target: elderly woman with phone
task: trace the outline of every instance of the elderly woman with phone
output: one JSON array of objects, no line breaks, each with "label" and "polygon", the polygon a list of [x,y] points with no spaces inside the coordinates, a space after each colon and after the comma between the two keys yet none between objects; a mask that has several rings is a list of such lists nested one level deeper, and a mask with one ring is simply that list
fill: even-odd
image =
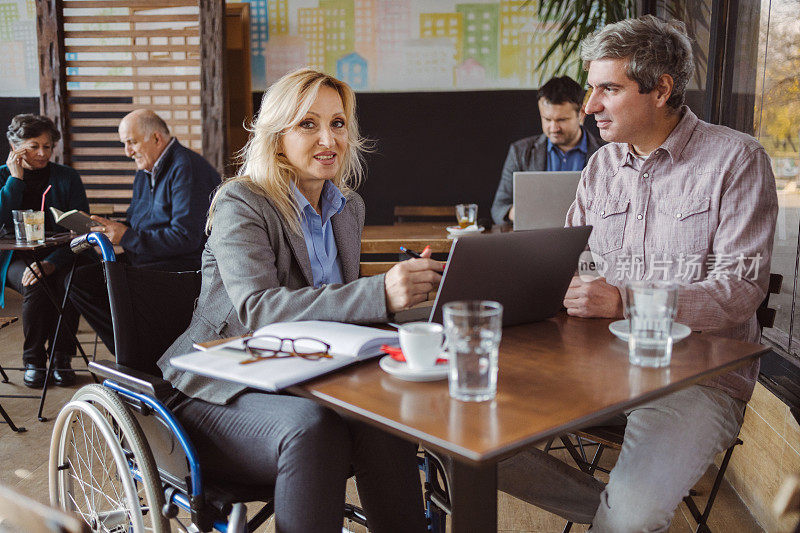
[{"label": "elderly woman with phone", "polygon": [[398,264],[384,275],[359,279],[360,238],[365,216],[364,202],[354,190],[361,178],[363,141],[357,129],[354,91],[346,84],[317,70],[301,69],[283,77],[266,92],[238,173],[219,188],[212,202],[207,225],[209,236],[202,260],[202,289],[191,324],[158,362],[165,376],[185,397],[174,411],[195,443],[212,476],[227,476],[252,485],[275,485],[276,529],[283,532],[341,532],[346,477],[353,474],[371,531],[426,531],[415,445],[338,414],[307,399],[280,394],[258,393],[239,385],[181,372],[169,365],[169,357],[191,351],[193,342],[244,335],[273,322],[311,319],[363,323],[386,322],[392,313],[424,300],[440,279],[441,265],[425,256]]},{"label": "elderly woman with phone", "polygon": [[[79,175],[74,169],[50,161],[55,144],[60,140],[61,135],[52,120],[46,117],[32,114],[22,114],[14,117],[6,132],[11,149],[5,165],[0,168],[0,220],[7,235],[14,236],[13,210],[39,210],[44,206],[45,230],[54,231],[58,228],[48,208],[54,207],[63,211],[78,209],[88,212],[89,206],[85,190]],[[45,378],[46,342],[52,346],[58,313],[39,282],[44,277],[53,278],[50,286],[60,302],[63,297],[64,280],[73,257],[67,248],[58,248],[37,263],[26,261],[22,254],[7,251],[0,253],[0,303],[4,303],[2,292],[7,285],[23,295],[22,318],[24,336],[23,359],[25,369],[23,381],[26,386],[35,388],[42,387]],[[63,330],[55,342],[56,369],[53,373],[53,382],[60,386],[74,385],[75,377],[70,361],[75,352],[74,336]],[[76,332],[79,315],[69,303],[64,312],[64,326]]]}]

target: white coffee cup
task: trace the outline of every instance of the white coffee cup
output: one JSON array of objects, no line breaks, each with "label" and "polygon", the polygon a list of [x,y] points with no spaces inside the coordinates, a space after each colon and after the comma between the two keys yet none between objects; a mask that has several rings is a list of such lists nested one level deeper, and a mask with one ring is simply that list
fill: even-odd
[{"label": "white coffee cup", "polygon": [[413,322],[399,326],[400,344],[407,363],[410,369],[418,370],[432,368],[443,351],[444,331],[443,326],[437,323],[421,322]]}]

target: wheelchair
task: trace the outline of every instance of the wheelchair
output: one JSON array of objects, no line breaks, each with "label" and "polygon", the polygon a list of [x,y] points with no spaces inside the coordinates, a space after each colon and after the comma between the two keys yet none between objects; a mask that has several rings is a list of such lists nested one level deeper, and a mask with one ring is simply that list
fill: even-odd
[{"label": "wheelchair", "polygon": [[[178,396],[169,382],[162,379],[155,363],[166,349],[188,326],[200,288],[200,272],[175,273],[138,270],[116,261],[112,245],[103,234],[91,233],[72,240],[71,248],[76,254],[94,245],[100,247],[113,324],[116,362],[96,361],[89,364],[92,373],[103,379],[102,383],[83,386],[62,409],[55,420],[49,455],[49,493],[52,506],[80,515],[93,532],[166,532],[174,529],[186,532],[208,531],[237,532],[253,531],[268,520],[274,511],[271,487],[242,486],[230,481],[220,483],[204,479],[195,449],[179,422],[170,410]],[[447,498],[445,470],[424,451],[420,457],[420,467],[426,474],[426,511],[431,532],[444,532]],[[365,515],[358,507],[345,503],[345,522],[368,527]],[[248,520],[245,502],[259,502],[261,508]],[[145,285],[157,299],[141,305]]]}]

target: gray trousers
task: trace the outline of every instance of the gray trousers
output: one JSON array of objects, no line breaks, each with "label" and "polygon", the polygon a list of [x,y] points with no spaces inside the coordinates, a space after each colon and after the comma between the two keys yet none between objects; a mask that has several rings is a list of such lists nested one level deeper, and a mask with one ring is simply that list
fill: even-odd
[{"label": "gray trousers", "polygon": [[729,447],[737,437],[742,422],[745,404],[718,389],[695,385],[625,412],[627,424],[622,448],[607,485],[534,447],[498,464],[498,489],[577,523],[592,523],[592,532],[660,532],[668,529],[677,506],[713,462],[716,455]]},{"label": "gray trousers", "polygon": [[227,405],[221,406],[194,399],[185,400],[173,410],[197,448],[204,474],[213,479],[234,481],[239,484],[260,487],[274,486],[276,531],[281,533],[342,532],[346,479],[354,473],[360,499],[372,532],[420,532],[426,530],[419,473],[416,461],[416,444],[395,437],[357,421],[340,416],[308,399],[276,394],[245,392]]}]

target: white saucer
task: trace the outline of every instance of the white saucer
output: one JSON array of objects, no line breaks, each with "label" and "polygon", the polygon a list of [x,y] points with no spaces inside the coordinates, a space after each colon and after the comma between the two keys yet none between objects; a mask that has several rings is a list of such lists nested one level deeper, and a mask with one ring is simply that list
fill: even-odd
[{"label": "white saucer", "polygon": [[447,378],[449,369],[447,364],[438,364],[429,369],[417,370],[411,370],[405,362],[399,362],[386,355],[380,359],[379,366],[385,371],[395,377],[402,380],[419,382],[440,380]]},{"label": "white saucer", "polygon": [[485,228],[482,226],[478,226],[474,224],[465,228],[461,228],[460,226],[448,226],[446,229],[448,233],[452,236],[457,236],[474,233],[478,233],[483,232]]},{"label": "white saucer", "polygon": [[[608,327],[613,334],[621,340],[627,342],[630,334],[630,322],[626,319],[611,322]],[[688,337],[691,333],[691,329],[686,325],[674,322],[672,328],[672,334],[673,344],[674,344]],[[652,341],[647,344],[651,343],[656,346],[663,344],[665,341]]]}]

